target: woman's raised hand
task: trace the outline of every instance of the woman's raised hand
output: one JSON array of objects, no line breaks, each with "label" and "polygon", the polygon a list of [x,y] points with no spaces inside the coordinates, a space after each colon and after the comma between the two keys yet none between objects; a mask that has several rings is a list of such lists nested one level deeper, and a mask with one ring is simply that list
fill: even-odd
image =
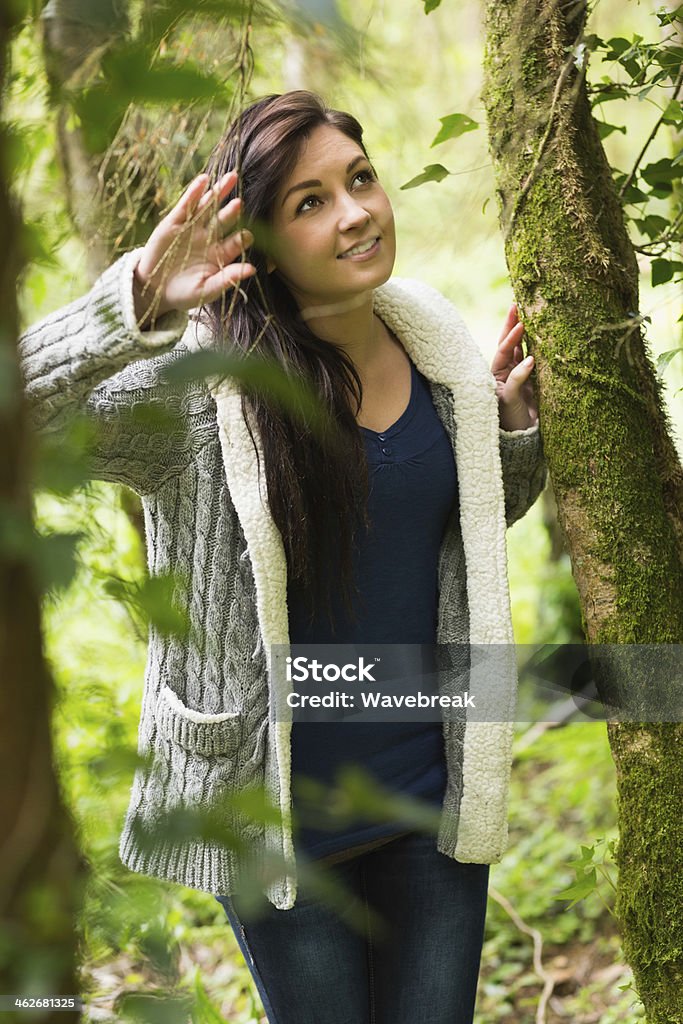
[{"label": "woman's raised hand", "polygon": [[499,419],[501,428],[510,431],[527,428],[536,424],[538,417],[530,375],[534,368],[534,356],[524,358],[521,343],[524,332],[524,326],[519,320],[517,307],[514,303],[509,310],[498,342],[498,346],[491,365],[491,372],[495,379],[499,408]]},{"label": "woman's raised hand", "polygon": [[146,243],[135,271],[133,287],[136,317],[143,330],[170,309],[187,310],[215,300],[229,287],[238,285],[241,280],[255,273],[254,265],[240,261],[244,251],[254,240],[249,230],[234,231],[240,212],[241,200],[237,197],[219,210],[219,204],[237,182],[237,173],[231,170],[209,189],[209,175],[201,174],[192,181],[176,205],[159,223]]}]

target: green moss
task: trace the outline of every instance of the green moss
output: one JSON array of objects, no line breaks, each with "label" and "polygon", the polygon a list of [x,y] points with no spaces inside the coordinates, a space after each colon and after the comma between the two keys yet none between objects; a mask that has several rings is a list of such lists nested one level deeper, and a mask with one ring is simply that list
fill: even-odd
[{"label": "green moss", "polygon": [[683,847],[683,822],[680,811],[683,801],[683,773],[680,768],[683,749],[683,725],[662,723],[645,727],[633,724],[611,725],[610,742],[618,758],[621,837],[616,853],[620,879],[615,910],[621,923],[625,954],[633,969],[638,989],[646,994],[650,1024],[681,1024],[683,1020],[683,878],[678,851]]},{"label": "green moss", "polygon": [[[529,13],[531,5],[493,4],[495,17],[489,17],[485,97],[504,230],[511,227],[505,242],[508,265],[542,383],[540,409],[546,453],[559,503],[564,498],[567,533],[580,535],[587,548],[582,565],[574,567],[580,589],[588,595],[596,579],[603,582],[601,617],[586,621],[588,635],[597,642],[674,641],[683,634],[682,581],[676,541],[665,508],[659,474],[653,473],[651,423],[659,411],[642,387],[643,372],[650,372],[640,338],[635,335],[627,314],[637,309],[637,269],[607,164],[580,83],[569,81],[568,88],[577,89],[566,111],[556,105],[557,130],[538,170],[536,156],[546,134],[554,88],[566,57],[558,41],[564,39],[555,8],[545,20],[551,41],[534,40],[535,23],[543,23],[543,10]],[[511,30],[519,19],[525,47]],[[636,542],[641,557],[632,558]],[[523,192],[530,175],[533,185]]]},{"label": "green moss", "polygon": [[[555,95],[571,41],[571,28],[561,20],[574,6],[543,0],[531,5],[521,0],[489,3],[484,94],[506,256],[516,297],[536,361],[541,429],[561,522],[568,539],[586,634],[591,642],[607,644],[678,643],[683,636],[683,478],[668,427],[661,391],[633,318],[638,308],[638,275],[635,257],[582,82],[570,67],[563,94]],[[619,888],[617,908],[623,931],[624,946],[651,1024],[683,1024],[683,823],[683,725],[611,725],[610,736],[619,781]],[[610,681],[617,688],[629,684],[615,673]]]}]

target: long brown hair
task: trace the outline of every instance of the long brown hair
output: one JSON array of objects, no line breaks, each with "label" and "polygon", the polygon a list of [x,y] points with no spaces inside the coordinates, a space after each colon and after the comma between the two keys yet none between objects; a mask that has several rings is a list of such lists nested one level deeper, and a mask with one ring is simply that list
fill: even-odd
[{"label": "long brown hair", "polygon": [[259,241],[258,226],[271,224],[274,200],[296,164],[308,135],[319,126],[333,126],[357,143],[367,157],[361,124],[349,114],[328,108],[315,93],[301,90],[266,97],[247,108],[235,119],[212,152],[206,169],[213,181],[234,167],[240,171],[240,183],[224,202],[240,192],[247,221],[255,225],[256,241],[247,254],[258,273],[241,283],[245,299],[232,303],[228,314],[225,296],[203,307],[214,336],[227,348],[247,353],[258,339],[258,355],[275,361],[290,378],[309,383],[328,413],[326,429],[312,430],[278,404],[252,389],[243,389],[242,409],[249,427],[252,414],[262,440],[269,509],[283,539],[290,579],[302,588],[311,617],[319,606],[325,609],[333,629],[332,594],[338,590],[348,612],[353,613],[353,546],[357,528],[367,525],[368,472],[364,444],[355,418],[362,403],[362,384],[355,367],[341,347],[318,338],[299,317],[295,299],[276,271],[268,275],[266,244]]}]

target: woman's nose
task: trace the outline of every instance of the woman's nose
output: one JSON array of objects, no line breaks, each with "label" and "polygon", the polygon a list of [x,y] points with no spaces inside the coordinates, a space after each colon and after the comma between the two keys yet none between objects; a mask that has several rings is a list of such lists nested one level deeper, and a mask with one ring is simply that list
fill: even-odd
[{"label": "woman's nose", "polygon": [[345,199],[341,210],[339,224],[340,230],[347,230],[358,227],[363,226],[368,223],[371,218],[371,214],[352,196],[347,195]]}]

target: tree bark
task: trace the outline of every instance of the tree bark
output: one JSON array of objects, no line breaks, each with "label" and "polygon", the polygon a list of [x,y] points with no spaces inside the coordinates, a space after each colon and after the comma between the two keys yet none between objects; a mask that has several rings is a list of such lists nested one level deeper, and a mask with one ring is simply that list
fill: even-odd
[{"label": "tree bark", "polygon": [[[508,269],[536,364],[540,425],[558,510],[581,603],[583,627],[589,644],[609,645],[599,684],[600,695],[614,705],[628,704],[637,681],[623,671],[625,645],[676,645],[683,640],[683,476],[662,394],[639,328],[637,265],[610,169],[592,116],[578,44],[587,12],[582,0],[488,0],[484,95]],[[683,727],[679,721],[651,723],[609,721],[608,732],[617,774],[620,839],[617,850],[619,881],[616,909],[624,945],[650,1024],[683,1023],[683,886],[679,867],[683,856]],[[662,659],[675,648],[661,647]]]},{"label": "tree bark", "polygon": [[[72,825],[62,803],[53,765],[50,718],[54,687],[43,657],[40,623],[40,596],[30,564],[35,552],[28,470],[31,452],[16,343],[18,336],[16,289],[21,262],[21,218],[10,196],[5,133],[0,128],[0,236],[3,240],[3,258],[0,262],[0,357],[3,385],[0,395],[0,436],[3,440],[0,458],[0,779],[0,819],[3,828],[0,843],[0,930],[3,950],[0,989],[3,995],[77,995],[75,918],[81,901],[82,868],[74,841]],[[10,6],[0,16],[0,96],[4,85],[12,25]],[[40,1013],[40,1021],[65,1023],[80,1019],[79,1011]],[[27,1022],[38,1019],[29,1009],[9,1016]]]},{"label": "tree bark", "polygon": [[64,89],[84,86],[92,73],[100,55],[128,31],[127,3],[114,0],[101,0],[94,5],[88,0],[48,0],[41,14],[43,53],[56,120],[58,155],[64,178],[67,207],[72,221],[86,248],[87,272],[91,285],[109,264],[113,247],[110,236],[113,226],[111,216],[103,216],[102,193],[98,176],[100,158],[88,150],[82,128],[71,123],[71,109],[64,100]]},{"label": "tree bark", "polygon": [[[105,50],[129,32],[128,0],[102,0],[94,6],[90,0],[49,0],[41,13],[43,55],[56,119],[57,151],[63,175],[67,208],[72,222],[85,247],[87,278],[91,286],[116,256],[116,236],[120,229],[115,203],[113,209],[104,202],[104,182],[100,181],[101,154],[90,152],[82,128],[71,123],[71,109],[64,99],[64,89],[83,87]],[[122,506],[144,547],[145,537],[141,503],[135,493],[122,490]],[[141,244],[153,228],[142,215],[136,218],[134,244]]]}]

